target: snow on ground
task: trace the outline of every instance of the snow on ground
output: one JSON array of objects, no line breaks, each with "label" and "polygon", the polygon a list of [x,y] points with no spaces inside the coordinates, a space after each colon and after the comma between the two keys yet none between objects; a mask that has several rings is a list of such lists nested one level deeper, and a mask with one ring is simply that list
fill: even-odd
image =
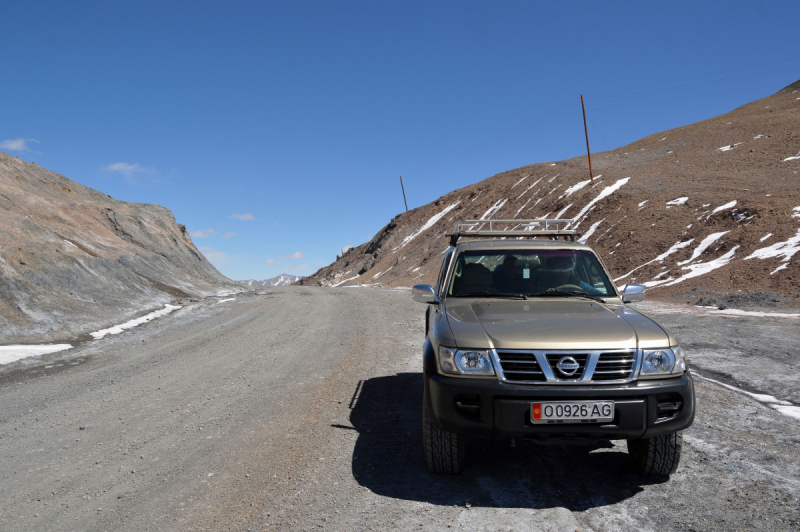
[{"label": "snow on ground", "polygon": [[235,301],[237,299],[235,298],[225,298],[227,299],[223,299],[216,302],[218,303],[222,303],[231,301]]},{"label": "snow on ground", "polygon": [[236,291],[229,289],[224,289],[226,290],[221,290],[214,294],[217,297],[222,297],[235,294],[237,292]]},{"label": "snow on ground", "polygon": [[714,214],[723,210],[725,210],[733,207],[737,204],[737,200],[734,200],[730,202],[714,209],[709,216],[709,217]]},{"label": "snow on ground", "polygon": [[514,184],[511,188],[512,189],[518,185],[530,176],[530,174],[525,176]]},{"label": "snow on ground", "polygon": [[714,233],[708,236],[696,247],[691,256],[688,260],[676,263],[679,265],[683,265],[691,262],[701,255],[707,248],[713,244],[720,238],[724,235],[730,231],[723,231],[725,232]]},{"label": "snow on ground", "polygon": [[795,254],[800,251],[800,229],[798,229],[796,234],[786,241],[776,243],[770,246],[758,249],[745,258],[744,260],[756,258],[763,260],[765,259],[783,257],[781,262],[785,263],[770,273],[773,274],[787,267],[789,262]]},{"label": "snow on ground", "polygon": [[389,271],[393,268],[393,266],[382,272],[380,272],[374,276],[373,275],[373,280],[376,279]]},{"label": "snow on ground", "polygon": [[797,152],[799,153],[795,156],[784,159],[783,160],[782,162],[788,162],[786,161],[796,160],[800,159],[800,152]]},{"label": "snow on ground", "polygon": [[397,247],[392,251],[396,251],[405,246],[414,239],[421,234],[434,225],[443,217],[460,203],[460,200],[459,200],[432,217],[416,232],[409,236]]},{"label": "snow on ground", "polygon": [[555,219],[561,219],[563,214],[574,204],[570,204],[556,214]]},{"label": "snow on ground", "polygon": [[759,394],[748,392],[739,388],[705,377],[693,372],[692,375],[701,379],[718,385],[728,389],[748,396],[762,403],[767,404],[782,414],[800,420],[800,407],[793,406],[791,402],[778,399],[773,396],[765,394]]},{"label": "snow on ground", "polygon": [[332,285],[332,287],[337,287],[344,283],[355,279],[359,277],[360,277],[360,275],[356,275],[356,276],[349,278],[343,280],[336,284]]},{"label": "snow on ground", "polygon": [[680,269],[685,270],[690,270],[690,272],[663,285],[666,286],[671,286],[679,283],[691,278],[701,276],[726,265],[731,261],[739,245],[736,245],[726,254],[714,260],[707,262],[702,262],[685,266]]},{"label": "snow on ground", "polygon": [[720,310],[712,306],[708,313],[742,316],[763,317],[799,318],[800,318],[800,313],[771,313],[759,311],[749,311],[737,309],[728,309]]},{"label": "snow on ground", "polygon": [[561,198],[566,198],[583,188],[592,181],[590,180],[586,180],[577,183],[567,188],[567,189]]},{"label": "snow on ground", "polygon": [[761,242],[762,242],[771,237],[772,235],[773,237],[773,233],[768,233],[768,234],[761,238],[760,241]]},{"label": "snow on ground", "polygon": [[614,279],[615,283],[620,280],[625,278],[631,275],[631,274],[645,266],[658,261],[663,261],[667,257],[672,254],[684,248],[689,246],[695,239],[691,239],[684,242],[678,242],[672,246],[665,252],[658,256],[654,259],[639,266],[635,268],[626,274],[618,278]]},{"label": "snow on ground", "polygon": [[736,143],[718,148],[718,151],[723,151],[721,152],[728,151],[729,151],[733,149],[737,146],[743,143],[741,142],[737,142],[739,143]]},{"label": "snow on ground", "polygon": [[589,229],[577,242],[581,244],[586,244],[588,240],[594,233],[597,228],[606,218],[605,218],[593,224]]},{"label": "snow on ground", "polygon": [[649,200],[645,200],[641,202],[638,205],[641,209],[648,201]]},{"label": "snow on ground", "polygon": [[667,202],[666,203],[667,206],[677,206],[686,204],[689,199],[688,197],[681,197]]},{"label": "snow on ground", "polygon": [[49,345],[18,345],[0,346],[0,365],[7,364],[25,358],[36,356],[67,350],[73,347],[71,344],[53,344]]},{"label": "snow on ground", "polygon": [[505,204],[508,200],[508,198],[504,198],[499,200],[482,215],[479,219],[482,220],[486,220],[500,210]]},{"label": "snow on ground", "polygon": [[793,214],[792,217],[795,218],[800,218],[800,206],[796,207],[794,207],[793,210],[796,214]]},{"label": "snow on ground", "polygon": [[181,306],[175,306],[166,304],[164,308],[150,313],[146,315],[129,321],[122,324],[105,329],[96,332],[92,332],[91,335],[94,339],[100,339],[110,334],[113,335],[119,334],[126,330],[148,322],[166,315],[175,310],[182,308]]},{"label": "snow on ground", "polygon": [[577,221],[575,228],[579,226],[582,220],[580,220],[595,204],[618,190],[623,186],[632,178],[627,177],[617,181],[617,182],[604,188],[602,192],[586,205],[578,214],[574,219]]}]

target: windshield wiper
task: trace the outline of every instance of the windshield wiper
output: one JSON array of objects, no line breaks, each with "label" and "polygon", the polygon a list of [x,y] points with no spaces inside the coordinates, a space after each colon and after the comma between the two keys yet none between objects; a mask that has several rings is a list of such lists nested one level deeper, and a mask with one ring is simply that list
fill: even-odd
[{"label": "windshield wiper", "polygon": [[549,290],[548,291],[536,294],[531,294],[531,297],[562,297],[566,296],[570,297],[581,297],[593,300],[604,303],[607,302],[602,297],[590,295],[585,292],[579,291]]},{"label": "windshield wiper", "polygon": [[471,292],[458,295],[454,297],[506,297],[522,299],[527,300],[528,296],[526,294],[514,293],[507,293],[487,291],[480,291],[476,292]]}]

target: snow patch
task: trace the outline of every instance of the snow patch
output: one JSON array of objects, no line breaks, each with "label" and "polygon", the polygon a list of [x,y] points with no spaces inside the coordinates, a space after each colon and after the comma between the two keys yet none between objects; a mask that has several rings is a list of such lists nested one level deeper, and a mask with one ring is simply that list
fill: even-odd
[{"label": "snow patch", "polygon": [[164,308],[150,313],[146,315],[129,321],[122,324],[98,331],[90,333],[94,339],[101,339],[107,335],[114,335],[119,334],[126,330],[169,314],[173,311],[182,308],[181,306],[175,306],[166,304]]},{"label": "snow patch", "polygon": [[434,225],[449,212],[459,204],[460,200],[449,206],[439,213],[430,218],[418,231],[405,238],[403,242],[392,251],[395,251],[406,246],[411,241]]},{"label": "snow patch", "polygon": [[558,213],[556,214],[555,219],[561,219],[562,215],[574,204],[570,204],[568,205]]},{"label": "snow patch", "polygon": [[577,242],[581,244],[586,244],[588,240],[594,233],[597,228],[605,219],[605,218],[592,225],[589,229]]},{"label": "snow patch", "polygon": [[800,251],[800,228],[794,236],[783,242],[779,242],[767,247],[758,249],[743,259],[748,260],[754,258],[763,259],[782,257],[782,262],[787,263],[772,272],[773,274],[781,269],[785,268],[794,255]]},{"label": "snow patch", "polygon": [[583,208],[573,220],[577,220],[576,229],[581,222],[580,218],[584,216],[596,203],[609,196],[618,190],[623,186],[631,179],[629,176],[618,181],[612,185],[605,187],[602,192]]},{"label": "snow patch", "polygon": [[690,272],[664,285],[665,286],[671,286],[692,278],[704,275],[714,270],[729,264],[740,245],[736,245],[726,254],[714,260],[704,263],[702,262],[682,267],[683,270],[690,270]]},{"label": "snow patch", "polygon": [[0,365],[7,364],[25,358],[53,353],[70,349],[74,346],[70,344],[52,344],[48,345],[18,345],[0,346]]},{"label": "snow patch", "polygon": [[698,257],[710,246],[729,231],[725,231],[723,232],[715,233],[708,236],[696,247],[691,256],[688,260],[676,263],[679,265],[690,263]]},{"label": "snow patch", "polygon": [[590,180],[586,180],[577,183],[567,188],[565,192],[562,196],[562,198],[566,198],[583,188],[592,181]]},{"label": "snow patch", "polygon": [[332,287],[336,287],[344,283],[357,278],[361,276],[360,275],[356,275],[356,276],[346,279],[336,284],[332,285]]},{"label": "snow patch", "polygon": [[687,203],[689,199],[688,197],[681,197],[667,202],[666,201],[666,205],[671,206],[676,206],[683,205]]},{"label": "snow patch", "polygon": [[649,200],[645,200],[641,202],[638,204],[638,208],[639,206],[640,208],[644,206],[648,201]]},{"label": "snow patch", "polygon": [[701,379],[718,385],[733,391],[750,397],[755,400],[766,404],[780,413],[789,417],[800,420],[800,407],[794,405],[790,402],[778,399],[773,396],[765,394],[758,394],[749,392],[721,382],[716,380],[704,377],[693,371],[693,375]]},{"label": "snow patch", "polygon": [[714,209],[709,216],[709,217],[714,214],[723,210],[729,209],[733,207],[737,204],[737,200],[734,200],[730,202]]},{"label": "snow patch", "polygon": [[718,148],[718,151],[723,151],[721,152],[729,151],[733,149],[737,146],[741,144],[742,144],[742,142],[738,142],[727,146],[725,146]]},{"label": "snow patch", "polygon": [[508,200],[508,198],[499,200],[482,215],[479,219],[481,220],[485,220],[499,211],[505,204]]},{"label": "snow patch", "polygon": [[626,274],[618,278],[614,279],[614,283],[629,276],[636,271],[649,264],[659,261],[663,261],[667,257],[672,254],[684,248],[689,246],[695,239],[691,239],[684,242],[678,242],[672,246],[665,252],[658,256],[654,259],[639,266],[635,268]]},{"label": "snow patch", "polygon": [[512,189],[518,185],[530,176],[530,174],[525,176],[514,184],[511,188]]},{"label": "snow patch", "polygon": [[773,233],[768,233],[768,234],[761,238],[760,241],[761,242],[762,242],[771,237],[772,235],[773,237]]},{"label": "snow patch", "polygon": [[235,301],[237,299],[235,298],[226,298],[228,299],[223,299],[216,302],[218,303],[222,303],[231,301]]}]

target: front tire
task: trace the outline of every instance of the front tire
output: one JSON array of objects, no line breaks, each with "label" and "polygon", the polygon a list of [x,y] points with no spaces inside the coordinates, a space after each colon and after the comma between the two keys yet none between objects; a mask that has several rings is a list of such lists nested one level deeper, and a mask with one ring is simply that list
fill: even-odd
[{"label": "front tire", "polygon": [[682,433],[674,432],[648,438],[627,441],[629,453],[634,467],[640,474],[656,476],[668,476],[676,471],[679,463],[682,446]]},{"label": "front tire", "polygon": [[423,448],[428,470],[432,473],[441,474],[457,474],[461,472],[465,461],[465,440],[462,435],[445,430],[431,419],[428,412],[427,401],[423,403]]}]

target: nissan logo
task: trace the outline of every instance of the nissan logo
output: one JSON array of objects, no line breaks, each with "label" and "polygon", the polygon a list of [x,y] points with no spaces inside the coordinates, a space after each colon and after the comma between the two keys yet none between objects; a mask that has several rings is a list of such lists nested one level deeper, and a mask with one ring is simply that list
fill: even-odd
[{"label": "nissan logo", "polygon": [[580,367],[579,363],[573,357],[567,356],[560,359],[556,366],[563,375],[568,376],[573,376],[577,372]]}]

